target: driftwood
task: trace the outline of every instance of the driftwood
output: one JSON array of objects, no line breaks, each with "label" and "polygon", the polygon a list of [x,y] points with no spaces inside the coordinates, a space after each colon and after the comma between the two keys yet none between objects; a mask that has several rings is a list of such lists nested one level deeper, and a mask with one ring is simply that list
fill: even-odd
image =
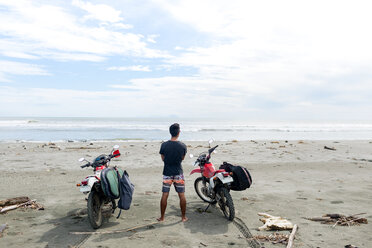
[{"label": "driftwood", "polygon": [[92,232],[70,232],[70,234],[81,235],[94,234],[92,235],[101,234],[109,234],[120,233],[127,232],[141,228],[150,226],[161,223],[157,221],[158,222],[155,222],[143,225],[137,226],[127,229],[116,230],[110,231]]},{"label": "driftwood", "polygon": [[83,147],[67,147],[64,149],[100,149],[103,147],[85,147],[81,146]]},{"label": "driftwood", "polygon": [[332,147],[330,147],[324,146],[324,149],[331,150],[335,151],[336,149]]},{"label": "driftwood", "polygon": [[256,235],[251,238],[252,239],[263,241],[267,241],[272,243],[275,244],[281,243],[286,244],[288,241],[289,235],[279,233],[275,232],[275,233],[268,235]]},{"label": "driftwood", "polygon": [[364,224],[368,224],[368,220],[365,218],[356,217],[358,216],[367,213],[358,213],[360,214],[356,214],[348,216],[347,216],[340,214],[327,214],[322,217],[308,218],[304,218],[313,221],[319,221],[323,224],[332,224],[334,228],[337,225],[344,226],[348,226]]},{"label": "driftwood", "polygon": [[293,224],[289,221],[279,216],[273,216],[266,213],[258,213],[259,216],[263,216],[265,218],[261,218],[260,221],[261,221],[265,224],[257,229],[261,230],[259,231],[266,230],[292,230],[293,226]]},{"label": "driftwood", "polygon": [[21,204],[13,205],[5,207],[0,210],[0,213],[4,213],[8,211],[13,210],[26,205],[31,204],[31,203],[36,201],[37,200],[32,200]]},{"label": "driftwood", "polygon": [[293,227],[293,228],[288,240],[287,248],[291,248],[293,247],[293,243],[297,229],[297,225],[295,224]]},{"label": "driftwood", "polygon": [[3,207],[13,205],[21,204],[27,202],[31,200],[30,198],[25,196],[21,196],[21,197],[10,198],[5,200],[0,200],[0,207]]},{"label": "driftwood", "polygon": [[1,208],[0,209],[0,213],[5,213],[11,210],[13,210],[22,207],[27,207],[33,209],[44,210],[44,208],[41,204],[37,203],[36,204],[36,200],[31,200],[29,201],[24,203],[8,206]]}]

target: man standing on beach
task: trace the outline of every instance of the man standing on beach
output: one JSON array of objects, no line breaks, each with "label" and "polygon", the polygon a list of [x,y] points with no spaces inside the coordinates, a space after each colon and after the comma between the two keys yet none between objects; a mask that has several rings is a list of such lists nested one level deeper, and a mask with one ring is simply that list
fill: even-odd
[{"label": "man standing on beach", "polygon": [[178,140],[180,133],[180,127],[178,123],[175,123],[170,126],[169,130],[171,135],[171,139],[165,142],[161,146],[160,151],[161,157],[164,162],[163,177],[162,196],[160,204],[161,212],[161,216],[157,221],[164,221],[165,212],[167,205],[167,201],[169,194],[170,189],[172,184],[174,184],[175,189],[178,194],[180,201],[180,205],[182,217],[182,221],[184,222],[188,220],[186,216],[186,200],[184,192],[185,192],[185,183],[183,173],[182,165],[181,163],[185,156],[187,152],[186,145]]}]

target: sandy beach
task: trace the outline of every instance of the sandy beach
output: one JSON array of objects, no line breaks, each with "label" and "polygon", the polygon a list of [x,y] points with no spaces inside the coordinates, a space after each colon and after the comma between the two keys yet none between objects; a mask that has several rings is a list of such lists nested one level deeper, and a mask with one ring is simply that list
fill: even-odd
[{"label": "sandy beach", "polygon": [[[45,143],[0,143],[0,200],[20,196],[28,196],[44,206],[46,210],[18,209],[0,215],[0,223],[9,225],[0,239],[0,247],[181,247],[248,247],[248,243],[234,223],[226,220],[219,208],[211,207],[210,211],[202,213],[197,210],[208,206],[198,198],[192,186],[197,175],[189,176],[194,160],[187,156],[183,164],[186,181],[187,213],[189,220],[185,223],[181,222],[178,197],[172,187],[168,204],[165,222],[138,229],[133,232],[125,232],[113,234],[81,235],[70,234],[70,232],[94,231],[88,223],[87,215],[83,213],[86,208],[86,196],[80,193],[76,185],[86,176],[92,173],[91,169],[81,169],[78,159],[84,157],[91,160],[100,154],[109,152],[114,144],[119,144],[122,156],[111,163],[127,170],[135,187],[133,202],[130,210],[124,211],[119,219],[114,216],[106,220],[98,231],[106,231],[119,230],[152,223],[159,217],[159,202],[161,194],[161,182],[162,164],[159,154],[160,142],[97,142]],[[325,214],[334,213],[349,215],[367,213],[362,216],[372,222],[372,142],[368,140],[364,141],[344,141],[246,141],[214,142],[220,145],[212,160],[216,167],[224,161],[244,166],[251,172],[253,183],[252,187],[242,192],[232,192],[237,217],[243,221],[253,235],[270,235],[273,231],[257,231],[262,224],[257,213],[264,212],[277,216],[285,217],[299,227],[295,242],[295,247],[343,247],[349,244],[359,247],[372,247],[371,224],[362,224],[358,226],[332,226],[304,219],[304,217],[320,217]],[[207,142],[185,142],[188,147],[188,153],[197,154],[207,149]],[[285,245],[263,242],[264,247],[285,247]],[[324,149],[324,146],[335,148],[335,150]],[[290,231],[281,231],[287,235]]]}]

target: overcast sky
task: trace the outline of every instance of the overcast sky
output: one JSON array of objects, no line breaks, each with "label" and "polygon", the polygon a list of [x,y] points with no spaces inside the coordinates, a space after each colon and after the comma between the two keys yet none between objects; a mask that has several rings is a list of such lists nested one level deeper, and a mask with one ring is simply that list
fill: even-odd
[{"label": "overcast sky", "polygon": [[48,1],[0,0],[0,116],[78,116],[159,117],[176,116],[188,118],[195,117],[206,117],[257,120],[372,120],[372,62],[371,1],[269,1],[167,0],[106,1],[60,0]]}]

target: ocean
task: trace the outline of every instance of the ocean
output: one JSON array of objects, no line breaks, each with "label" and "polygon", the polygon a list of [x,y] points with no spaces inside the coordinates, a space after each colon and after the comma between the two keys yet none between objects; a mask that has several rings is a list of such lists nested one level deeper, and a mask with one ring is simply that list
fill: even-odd
[{"label": "ocean", "polygon": [[33,142],[62,141],[104,141],[125,140],[134,141],[139,140],[154,141],[165,140],[169,139],[168,127],[174,122],[180,123],[181,127],[181,134],[180,139],[190,141],[206,141],[212,138],[216,140],[226,141],[237,140],[368,140],[372,139],[372,122],[262,122],[240,121],[226,121],[163,119],[107,118],[24,118],[19,117],[15,118],[10,118],[0,117],[0,142],[35,141]]}]

